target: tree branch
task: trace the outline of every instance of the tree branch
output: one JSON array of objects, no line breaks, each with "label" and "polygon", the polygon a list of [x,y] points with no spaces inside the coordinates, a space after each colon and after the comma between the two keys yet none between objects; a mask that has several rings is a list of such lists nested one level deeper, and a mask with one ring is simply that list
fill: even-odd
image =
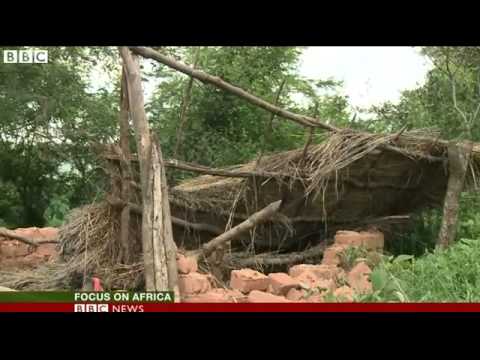
[{"label": "tree branch", "polygon": [[[191,95],[193,86],[193,82],[194,78],[190,76],[185,92],[181,108],[179,124],[176,135],[176,141],[173,154],[173,157],[176,158],[178,157],[178,153],[182,144],[183,138],[183,132],[187,122],[187,114],[190,104]],[[195,56],[193,65],[193,69],[195,69],[197,65],[199,59],[200,51],[201,47],[198,47],[196,53],[195,51]]]},{"label": "tree branch", "polygon": [[210,75],[207,73],[200,70],[197,70],[178,61],[172,58],[147,47],[129,47],[133,52],[146,58],[153,59],[178,71],[188,75],[201,81],[215,86],[244,99],[253,104],[284,118],[291,120],[303,126],[323,128],[323,129],[334,132],[338,131],[338,129],[330,125],[318,122],[318,120],[307,116],[299,115],[283,109],[255,96],[236,86],[230,84],[218,77]]}]

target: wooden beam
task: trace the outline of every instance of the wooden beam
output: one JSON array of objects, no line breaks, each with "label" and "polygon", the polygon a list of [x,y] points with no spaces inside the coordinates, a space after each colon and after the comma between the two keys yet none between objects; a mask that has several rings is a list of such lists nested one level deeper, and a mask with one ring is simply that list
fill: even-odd
[{"label": "wooden beam", "polygon": [[[216,226],[206,223],[194,223],[172,216],[171,217],[172,224],[185,228],[191,229],[197,231],[201,231],[208,232],[214,235],[220,235],[225,232],[220,228]],[[126,203],[121,199],[110,196],[107,196],[107,202],[111,205],[121,209],[128,208],[132,212],[142,217],[142,209],[139,205],[132,203]]]},{"label": "wooden beam", "polygon": [[[292,175],[273,172],[257,171],[242,171],[213,168],[193,163],[190,163],[174,159],[164,159],[164,166],[168,168],[173,168],[181,170],[216,176],[224,177],[245,178],[257,177],[272,178],[292,177]],[[104,153],[102,156],[109,160],[115,160],[119,161],[120,157],[117,155]],[[131,155],[130,160],[133,161],[138,161],[138,157],[135,155]]]},{"label": "wooden beam", "polygon": [[222,234],[216,237],[207,243],[204,244],[200,253],[196,252],[193,254],[197,257],[203,257],[207,258],[215,249],[232,240],[239,238],[244,233],[250,230],[259,224],[269,220],[281,207],[282,201],[280,200],[270,204],[261,210],[253,214],[249,218]]}]

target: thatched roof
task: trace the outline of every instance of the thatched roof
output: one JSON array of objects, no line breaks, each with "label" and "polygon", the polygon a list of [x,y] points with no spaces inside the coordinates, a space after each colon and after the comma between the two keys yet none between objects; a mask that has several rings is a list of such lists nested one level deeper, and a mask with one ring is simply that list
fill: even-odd
[{"label": "thatched roof", "polygon": [[[345,227],[372,218],[409,214],[427,207],[441,206],[445,195],[448,178],[447,141],[435,139],[436,132],[429,130],[408,132],[400,136],[396,134],[380,135],[345,130],[333,134],[320,144],[310,146],[306,151],[302,148],[262,157],[260,161],[255,160],[235,168],[239,171],[257,171],[279,174],[275,177],[245,178],[229,178],[209,175],[201,176],[185,181],[171,190],[172,210],[175,215],[225,226],[227,219],[240,221],[259,209],[278,199],[283,199],[285,204],[283,211],[294,223],[341,224]],[[467,187],[476,189],[480,166],[480,145],[475,145],[467,179]],[[295,206],[294,201],[304,198],[302,206]]]}]

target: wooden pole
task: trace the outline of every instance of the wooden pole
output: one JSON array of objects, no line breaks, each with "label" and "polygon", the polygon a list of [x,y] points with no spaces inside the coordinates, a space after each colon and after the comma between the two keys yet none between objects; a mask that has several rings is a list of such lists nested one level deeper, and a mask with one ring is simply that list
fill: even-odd
[{"label": "wooden pole", "polygon": [[[178,292],[176,266],[176,260],[172,261],[171,249],[175,248],[171,229],[170,208],[166,204],[168,200],[168,193],[165,182],[163,164],[159,147],[152,142],[150,131],[145,111],[139,64],[126,47],[120,47],[120,52],[123,62],[127,82],[129,106],[135,130],[138,157],[140,165],[140,170],[142,197],[142,240],[145,268],[145,283],[147,291],[164,291],[168,289],[172,291]],[[180,298],[176,296],[177,302]]]},{"label": "wooden pole", "polygon": [[451,141],[448,146],[448,154],[449,172],[448,181],[443,210],[443,216],[442,223],[437,242],[437,246],[441,248],[447,247],[452,244],[456,236],[459,204],[459,198],[464,185],[466,174],[470,160],[473,143],[469,142],[468,143],[459,145]]},{"label": "wooden pole", "polygon": [[120,113],[119,118],[121,158],[120,163],[122,177],[121,186],[121,197],[127,204],[122,210],[121,214],[120,233],[120,237],[122,248],[122,254],[123,262],[127,264],[132,260],[131,245],[129,240],[130,218],[130,210],[128,204],[130,201],[130,184],[133,179],[132,175],[131,164],[129,160],[131,156],[129,141],[129,108],[128,91],[125,71],[122,67],[120,98]]}]

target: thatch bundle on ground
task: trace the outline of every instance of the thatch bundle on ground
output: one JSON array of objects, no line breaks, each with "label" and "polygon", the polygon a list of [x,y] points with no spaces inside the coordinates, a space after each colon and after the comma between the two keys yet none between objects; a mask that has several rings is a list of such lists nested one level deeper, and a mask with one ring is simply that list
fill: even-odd
[{"label": "thatch bundle on ground", "polygon": [[[169,191],[172,215],[179,221],[173,222],[175,240],[180,248],[194,249],[214,236],[211,229],[222,231],[237,224],[273,201],[282,199],[282,209],[278,215],[232,245],[232,251],[240,251],[239,259],[245,259],[248,253],[300,251],[319,244],[339,229],[356,229],[374,224],[381,227],[423,208],[442,205],[448,181],[447,150],[445,142],[423,137],[425,132],[386,135],[370,134],[346,130],[332,134],[322,143],[305,148],[274,154],[228,170],[234,172],[254,173],[260,175],[245,177],[225,177],[205,175],[184,182]],[[11,288],[47,290],[56,289],[81,288],[83,280],[94,274],[102,278],[106,288],[121,289],[134,289],[143,287],[143,266],[141,252],[141,221],[138,212],[130,222],[130,237],[135,255],[130,264],[122,264],[119,240],[119,209],[106,201],[74,210],[60,232],[60,259],[55,263],[45,265],[35,271],[14,273],[0,272],[0,284]],[[475,186],[480,166],[480,147],[475,145],[467,179],[467,186]],[[184,222],[207,225],[206,229],[197,227],[185,226]]]},{"label": "thatch bundle on ground", "polygon": [[[44,264],[34,270],[26,270],[18,272],[12,272],[0,271],[0,283],[4,286],[19,290],[38,290],[81,289],[92,276],[97,276],[102,279],[106,288],[121,289],[132,289],[141,288],[143,284],[143,262],[141,256],[141,249],[137,247],[137,257],[132,264],[122,264],[119,260],[120,247],[118,242],[119,224],[119,211],[106,202],[88,205],[73,211],[60,231],[58,244],[59,256],[55,262]],[[139,238],[139,225],[132,221],[132,241]]]}]

